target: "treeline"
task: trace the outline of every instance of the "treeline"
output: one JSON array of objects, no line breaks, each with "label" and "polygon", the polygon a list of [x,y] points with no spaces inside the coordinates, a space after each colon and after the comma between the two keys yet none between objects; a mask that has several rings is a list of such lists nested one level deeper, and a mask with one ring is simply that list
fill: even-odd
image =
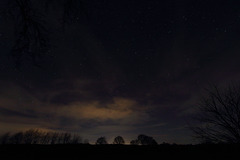
[{"label": "treeline", "polygon": [[[156,145],[158,144],[154,138],[146,135],[141,134],[137,137],[138,138],[130,141],[130,145]],[[122,138],[124,137],[118,136],[116,138],[115,136],[113,143],[111,144],[125,144],[125,140]],[[97,145],[101,145],[108,144],[108,143],[105,137],[102,137],[98,138],[95,144]]]},{"label": "treeline", "polygon": [[[0,136],[0,144],[41,144],[45,145],[64,144],[89,144],[89,141],[86,139],[82,140],[84,139],[79,135],[66,132],[65,133],[59,132],[43,131],[36,129],[31,129],[24,132],[19,132],[12,134],[8,132]],[[130,145],[156,145],[158,144],[154,138],[146,135],[141,134],[135,139],[130,141]],[[118,136],[116,137],[115,137],[112,143],[108,143],[105,137],[100,137],[96,140],[95,145],[116,144],[121,145],[125,144],[125,140],[122,136]]]},{"label": "treeline", "polygon": [[8,132],[8,133],[3,134],[0,138],[0,144],[53,144],[51,145],[58,144],[87,144],[89,143],[87,139],[83,140],[81,136],[77,134],[73,134],[66,132],[64,133],[47,131],[43,131],[36,129],[31,129],[24,132],[19,132],[12,134]]}]

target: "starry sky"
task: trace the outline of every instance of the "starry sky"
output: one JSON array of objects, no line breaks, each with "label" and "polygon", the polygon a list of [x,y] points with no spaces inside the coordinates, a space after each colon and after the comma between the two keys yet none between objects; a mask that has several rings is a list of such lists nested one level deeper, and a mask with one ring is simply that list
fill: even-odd
[{"label": "starry sky", "polygon": [[[205,88],[212,84],[223,86],[240,80],[240,39],[240,2],[232,0],[225,1],[205,0],[105,0],[82,0],[80,12],[74,15],[74,22],[62,23],[62,8],[60,4],[49,5],[47,10],[42,9],[44,24],[48,30],[48,40],[50,45],[47,55],[43,56],[39,67],[32,64],[28,56],[22,56],[20,68],[16,68],[10,53],[15,41],[16,33],[13,19],[3,20],[5,16],[1,14],[0,33],[0,133],[8,131],[14,132],[31,128],[39,128],[45,130],[76,132],[93,142],[100,136],[105,136],[110,142],[116,136],[121,135],[128,141],[136,138],[138,134],[145,134],[153,137],[160,143],[164,142],[173,143],[194,143],[191,132],[187,127],[196,113],[196,107]],[[32,7],[39,8],[40,4],[36,3]],[[1,4],[1,9],[7,8]]]}]

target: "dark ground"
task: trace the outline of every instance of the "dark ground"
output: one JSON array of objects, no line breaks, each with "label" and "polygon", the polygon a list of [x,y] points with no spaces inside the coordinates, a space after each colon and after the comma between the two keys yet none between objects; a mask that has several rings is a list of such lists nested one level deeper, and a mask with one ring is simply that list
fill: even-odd
[{"label": "dark ground", "polygon": [[230,159],[236,159],[239,157],[240,149],[240,145],[169,145],[147,146],[140,146],[118,145],[62,145],[2,145],[0,148],[0,159],[8,159],[12,158],[17,159],[63,159],[84,159],[88,158],[109,159],[127,159],[131,158],[136,159],[140,158],[149,159],[176,158],[195,159],[215,159],[219,158]]}]

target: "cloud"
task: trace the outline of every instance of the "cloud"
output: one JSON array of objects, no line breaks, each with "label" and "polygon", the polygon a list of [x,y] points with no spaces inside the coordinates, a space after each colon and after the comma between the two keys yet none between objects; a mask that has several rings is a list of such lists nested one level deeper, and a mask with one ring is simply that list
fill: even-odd
[{"label": "cloud", "polygon": [[117,97],[112,99],[114,100],[105,104],[103,104],[98,101],[94,101],[82,103],[79,102],[74,104],[64,106],[60,108],[56,113],[62,116],[70,117],[78,119],[93,119],[101,121],[108,120],[117,120],[134,117],[139,114],[137,110],[137,108],[139,109],[136,101],[130,99]]},{"label": "cloud", "polygon": [[117,135],[122,135],[130,140],[140,133],[145,133],[149,130],[156,130],[165,126],[165,123],[152,121],[152,119],[156,119],[156,117],[151,117],[153,112],[158,112],[157,108],[148,104],[144,104],[139,101],[139,98],[113,95],[109,96],[107,91],[105,91],[103,86],[101,86],[102,82],[74,79],[76,80],[58,80],[49,88],[35,88],[35,90],[30,89],[15,83],[5,82],[0,91],[0,120],[2,124],[0,128],[0,132],[7,131],[12,131],[12,132],[34,128],[47,129],[55,131],[79,132],[84,137],[88,138],[92,141],[101,135],[106,136],[110,139]]},{"label": "cloud", "polygon": [[[115,127],[116,132],[120,132],[124,127],[126,131],[133,130],[137,125],[148,122],[149,116],[146,111],[150,110],[148,106],[144,106],[134,99],[117,96],[115,97],[109,97],[102,101],[100,97],[94,98],[96,94],[93,89],[88,91],[83,85],[97,84],[94,82],[86,82],[82,83],[75,81],[75,87],[64,86],[60,89],[42,89],[34,91],[26,89],[26,88],[15,83],[7,82],[2,83],[0,94],[0,122],[5,124],[0,127],[0,131],[8,130],[12,131],[14,127],[19,130],[28,128],[40,128],[73,132],[77,131],[83,133],[90,134],[91,130],[95,133],[107,132],[111,132],[111,128]],[[58,103],[53,103],[54,97]],[[100,95],[102,89],[100,89],[98,94]],[[78,96],[87,97],[82,99]],[[37,97],[46,97],[44,98],[35,98]],[[68,95],[68,98],[63,96]]]}]

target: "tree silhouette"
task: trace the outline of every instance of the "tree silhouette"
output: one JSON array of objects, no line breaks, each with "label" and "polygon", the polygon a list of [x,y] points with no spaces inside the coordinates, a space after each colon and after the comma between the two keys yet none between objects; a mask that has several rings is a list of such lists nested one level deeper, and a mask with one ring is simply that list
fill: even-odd
[{"label": "tree silhouette", "polygon": [[152,139],[154,138],[149,136],[144,135],[140,134],[142,135],[139,135],[137,140],[139,141],[139,144],[144,145],[157,145],[157,144],[156,140]]},{"label": "tree silhouette", "polygon": [[82,143],[82,139],[81,136],[80,136],[76,134],[75,133],[72,137],[71,142],[69,143],[73,144],[77,144]]},{"label": "tree silhouette", "polygon": [[23,136],[24,138],[23,132],[19,132],[11,136],[11,138],[9,140],[11,144],[22,144],[23,142]]},{"label": "tree silhouette", "polygon": [[96,144],[97,145],[103,145],[108,144],[105,137],[101,137],[97,139]]},{"label": "tree silhouette", "polygon": [[64,133],[63,136],[63,144],[69,144],[71,141],[71,134],[69,133]]},{"label": "tree silhouette", "polygon": [[51,140],[51,133],[49,132],[44,132],[44,134],[43,132],[40,140],[40,144],[49,144]]},{"label": "tree silhouette", "polygon": [[53,133],[51,133],[51,138],[50,143],[53,145],[57,143],[58,141],[59,133],[55,132]]},{"label": "tree silhouette", "polygon": [[113,144],[124,144],[125,142],[123,138],[124,137],[118,136],[114,138]]},{"label": "tree silhouette", "polygon": [[0,143],[3,144],[7,144],[9,141],[10,137],[10,133],[8,132],[4,134],[0,137]]},{"label": "tree silhouette", "polygon": [[141,134],[136,138],[138,139],[130,141],[130,144],[133,145],[157,145],[157,144],[156,140],[152,137]]},{"label": "tree silhouette", "polygon": [[64,142],[64,133],[59,133],[57,139],[57,144],[63,144]]},{"label": "tree silhouette", "polygon": [[38,140],[38,132],[37,134],[38,130],[31,129],[29,130],[24,133],[23,140],[25,144],[37,144]]},{"label": "tree silhouette", "polygon": [[71,133],[65,132],[67,133],[49,132],[44,132],[37,129],[31,129],[24,132],[19,132],[12,135],[10,133],[6,133],[1,136],[0,137],[0,144],[52,144],[50,145],[59,144],[78,144],[83,143],[82,140],[81,136],[80,136],[76,134],[72,135]]},{"label": "tree silhouette", "polygon": [[196,127],[191,127],[195,134],[195,137],[203,142],[218,143],[240,143],[240,85],[231,85],[224,89],[220,89],[219,87],[215,86],[211,89],[207,89],[207,96],[203,97],[198,107],[199,111],[199,115],[197,119],[200,124]]}]

